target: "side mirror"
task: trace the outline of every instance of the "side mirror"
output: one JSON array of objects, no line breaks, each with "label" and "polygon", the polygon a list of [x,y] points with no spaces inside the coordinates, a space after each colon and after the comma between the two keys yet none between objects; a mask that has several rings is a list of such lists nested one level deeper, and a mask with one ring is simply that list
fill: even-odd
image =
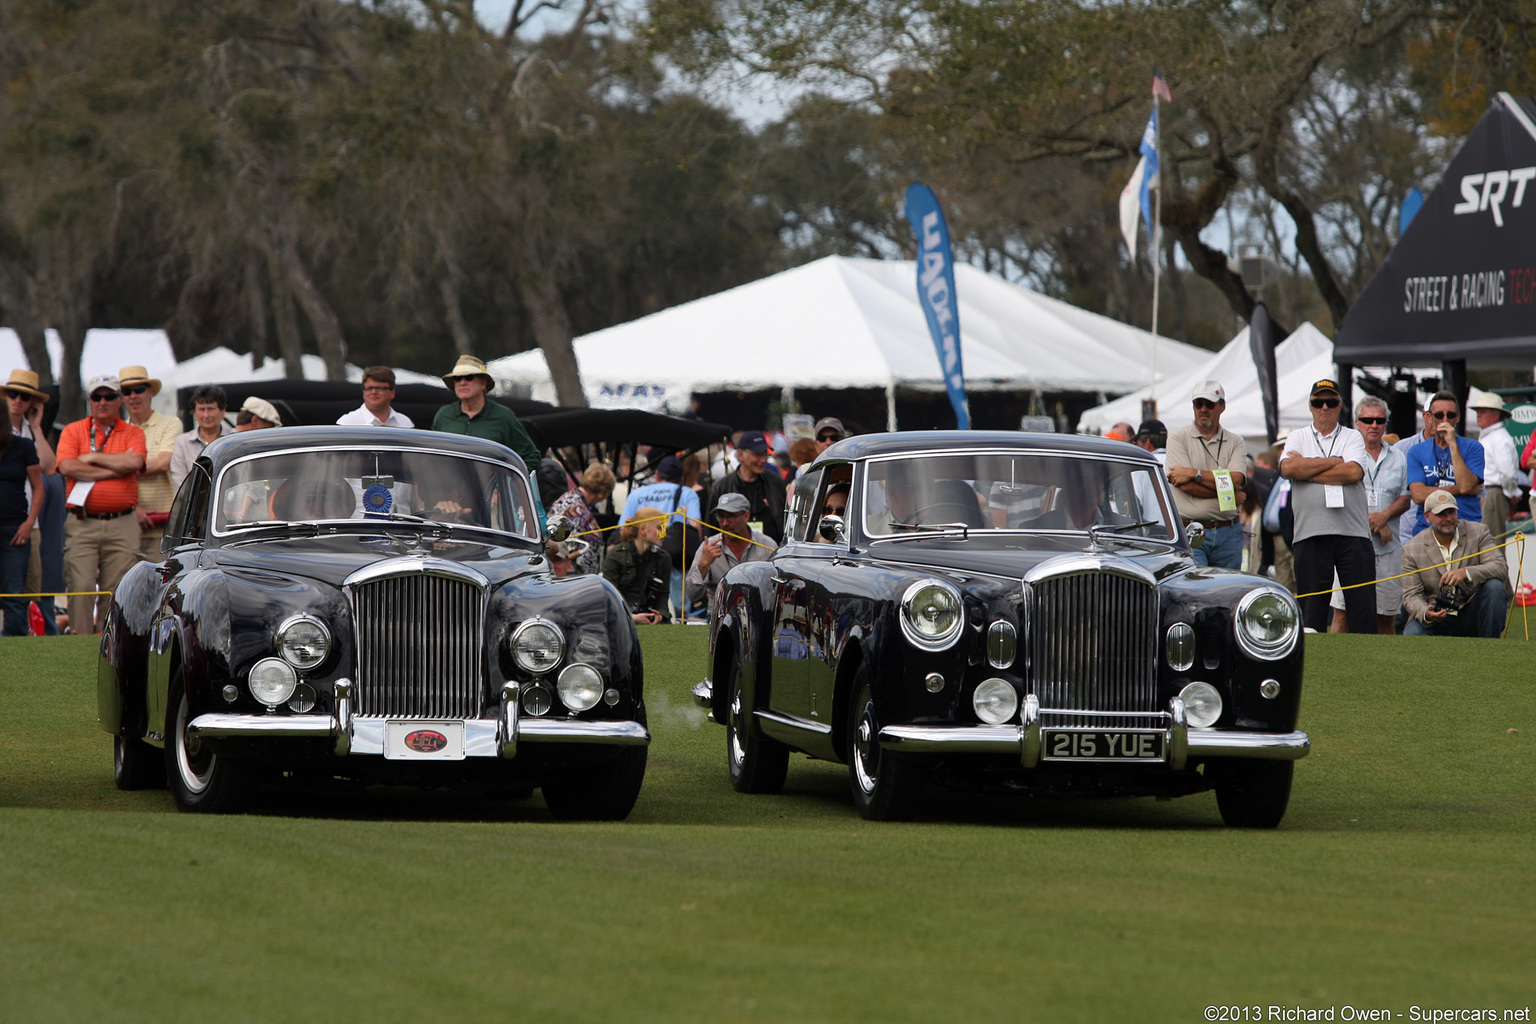
[{"label": "side mirror", "polygon": [[560,543],[566,540],[572,532],[572,525],[569,519],[562,516],[555,516],[548,519],[547,523],[546,534],[547,539],[554,543]]},{"label": "side mirror", "polygon": [[1185,530],[1186,539],[1189,545],[1193,549],[1198,549],[1202,547],[1205,541],[1205,529],[1200,523],[1192,521],[1186,525]]},{"label": "side mirror", "polygon": [[818,526],[818,533],[823,540],[835,543],[843,543],[846,537],[846,526],[843,517],[829,514],[822,517]]}]

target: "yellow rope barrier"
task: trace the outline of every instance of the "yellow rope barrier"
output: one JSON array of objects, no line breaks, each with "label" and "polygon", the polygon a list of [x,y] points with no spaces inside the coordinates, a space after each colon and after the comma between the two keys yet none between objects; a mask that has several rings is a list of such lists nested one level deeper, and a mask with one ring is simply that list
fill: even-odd
[{"label": "yellow rope barrier", "polygon": [[1477,557],[1482,554],[1508,547],[1519,542],[1523,544],[1523,533],[1519,538],[1475,552],[1432,565],[1424,566],[1411,572],[1402,573],[1398,575],[1335,588],[1331,586],[1327,590],[1295,595],[1298,600],[1309,597],[1331,594],[1334,589],[1347,590],[1408,577],[1430,569],[1445,567]]}]

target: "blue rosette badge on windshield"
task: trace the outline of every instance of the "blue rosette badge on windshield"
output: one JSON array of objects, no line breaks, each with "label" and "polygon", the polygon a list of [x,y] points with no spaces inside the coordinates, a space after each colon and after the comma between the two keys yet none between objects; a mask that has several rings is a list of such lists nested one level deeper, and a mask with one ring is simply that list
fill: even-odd
[{"label": "blue rosette badge on windshield", "polygon": [[388,518],[392,508],[393,498],[390,489],[380,484],[373,484],[364,491],[362,499],[363,514],[366,518],[381,519]]}]

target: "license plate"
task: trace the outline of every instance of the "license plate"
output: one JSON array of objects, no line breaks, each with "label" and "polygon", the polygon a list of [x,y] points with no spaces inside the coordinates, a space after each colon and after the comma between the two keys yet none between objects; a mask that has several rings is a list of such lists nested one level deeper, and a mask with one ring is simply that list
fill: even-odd
[{"label": "license plate", "polygon": [[1042,730],[1043,759],[1051,761],[1160,761],[1164,759],[1164,733],[1160,731],[1118,730],[1047,730]]},{"label": "license plate", "polygon": [[386,723],[384,753],[385,759],[414,760],[462,760],[465,756],[465,724],[461,721],[390,721]]}]

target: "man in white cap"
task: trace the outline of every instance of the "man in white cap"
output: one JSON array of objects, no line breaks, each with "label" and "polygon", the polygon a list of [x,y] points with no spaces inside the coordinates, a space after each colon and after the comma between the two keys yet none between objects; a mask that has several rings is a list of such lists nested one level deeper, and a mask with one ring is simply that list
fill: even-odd
[{"label": "man in white cap", "polygon": [[1484,457],[1483,492],[1480,502],[1483,522],[1492,533],[1503,533],[1509,517],[1510,504],[1520,496],[1519,455],[1505,425],[1507,415],[1503,402],[1499,396],[1491,392],[1475,391],[1466,407],[1475,413],[1480,432],[1477,440],[1482,445]]},{"label": "man in white cap", "polygon": [[[138,499],[138,475],[145,465],[147,450],[143,431],[120,418],[121,397],[119,379],[112,375],[97,375],[86,386],[91,415],[66,426],[60,435],[57,451],[59,472],[68,480],[67,505],[73,516],[66,522],[65,583],[70,593],[112,591],[125,573],[139,558],[139,526],[134,514]],[[94,612],[94,596],[76,596],[68,598],[71,626],[76,634],[99,632],[100,622]],[[104,610],[109,606],[104,600],[99,607]]]},{"label": "man in white cap", "polygon": [[246,398],[237,414],[235,432],[241,432],[282,426],[281,417],[274,405],[268,401],[256,396],[251,396]]},{"label": "man in white cap", "polygon": [[540,465],[542,455],[514,412],[488,397],[496,384],[483,361],[471,355],[460,355],[452,370],[443,376],[444,383],[455,393],[456,401],[440,408],[433,420],[432,429],[480,437],[496,441],[513,450],[522,458],[530,474],[535,473]]},{"label": "man in white cap", "polygon": [[1236,569],[1241,567],[1243,536],[1240,516],[1247,466],[1245,439],[1221,426],[1221,418],[1226,406],[1223,386],[1213,379],[1198,382],[1192,394],[1193,424],[1168,433],[1166,449],[1167,477],[1174,488],[1176,507],[1184,523],[1199,522],[1205,529],[1204,545],[1194,550],[1195,560],[1201,564]]},{"label": "man in white cap", "polygon": [[1448,635],[1497,639],[1503,632],[1508,599],[1508,569],[1503,549],[1497,548],[1486,525],[1459,521],[1457,497],[1439,488],[1426,497],[1423,507],[1430,526],[1404,545],[1402,567],[1405,573],[1403,603],[1407,618],[1403,635]]},{"label": "man in white cap", "polygon": [[704,604],[711,599],[718,584],[730,568],[742,562],[768,560],[776,548],[776,543],[763,532],[749,526],[750,502],[746,496],[737,491],[720,494],[711,513],[717,532],[704,541],[694,562],[686,575],[689,605]]},{"label": "man in white cap", "polygon": [[119,375],[122,398],[129,422],[143,431],[146,443],[146,465],[139,475],[139,491],[136,520],[140,528],[140,552],[147,560],[160,561],[160,544],[174,495],[169,470],[176,438],[181,433],[179,420],[154,411],[151,406],[152,398],[161,391],[162,381],[150,377],[145,366],[123,366]]}]

